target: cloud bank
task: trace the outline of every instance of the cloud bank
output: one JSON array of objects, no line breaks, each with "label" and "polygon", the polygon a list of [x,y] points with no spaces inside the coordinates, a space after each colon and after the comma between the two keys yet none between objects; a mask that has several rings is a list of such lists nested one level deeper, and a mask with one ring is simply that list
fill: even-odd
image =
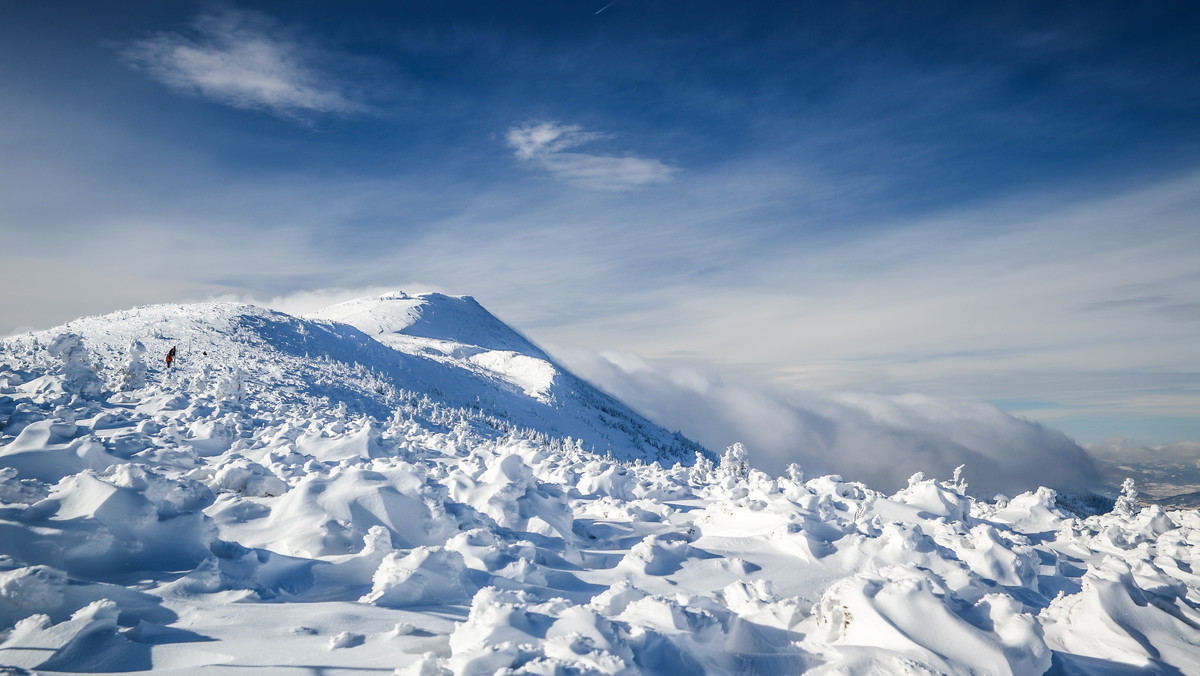
[{"label": "cloud bank", "polygon": [[128,62],[174,90],[238,108],[264,110],[287,118],[313,113],[331,113],[342,114],[363,112],[366,106],[350,97],[336,80],[315,64],[323,57],[277,26],[271,19],[256,13],[230,10],[222,13],[201,15],[192,23],[192,34],[161,32],[130,44],[123,53]]},{"label": "cloud bank", "polygon": [[612,156],[569,151],[570,149],[606,137],[602,134],[585,131],[581,127],[553,122],[546,122],[510,128],[505,137],[518,159],[533,163],[558,178],[590,189],[608,191],[622,191],[670,181],[676,169],[658,160],[631,156]]},{"label": "cloud bank", "polygon": [[1087,453],[1062,433],[1009,415],[991,405],[941,399],[917,394],[894,395],[848,394],[783,396],[730,383],[693,368],[666,367],[626,353],[598,353],[577,349],[556,349],[554,353],[570,370],[602,387],[668,429],[679,430],[708,447],[719,450],[739,440],[748,447],[753,465],[771,474],[782,474],[790,463],[798,463],[810,474],[836,473],[879,489],[898,490],[915,471],[947,479],[962,464],[972,492],[987,497],[999,493],[1013,494],[1042,485],[1069,490],[1084,490],[1100,486],[1100,475]]},{"label": "cloud bank", "polygon": [[1169,444],[1151,445],[1143,445],[1126,438],[1114,438],[1103,442],[1084,444],[1087,453],[1100,460],[1121,463],[1153,463],[1180,464],[1200,467],[1200,441],[1186,441]]}]

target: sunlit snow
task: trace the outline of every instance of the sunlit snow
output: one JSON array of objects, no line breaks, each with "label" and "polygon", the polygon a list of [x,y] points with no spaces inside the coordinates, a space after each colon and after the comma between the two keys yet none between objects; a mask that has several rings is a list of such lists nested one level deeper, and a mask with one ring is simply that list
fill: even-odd
[{"label": "sunlit snow", "polygon": [[[0,663],[10,671],[325,674],[718,674],[873,673],[877,674],[1200,673],[1200,513],[1139,506],[1132,483],[1110,513],[1083,516],[1067,511],[1049,488],[986,502],[968,496],[971,467],[953,477],[914,476],[891,496],[838,475],[806,477],[799,465],[776,477],[754,470],[741,444],[715,454],[653,424],[567,371],[468,297],[396,294],[344,303],[300,319],[248,305],[222,303],[138,308],[0,341]],[[178,345],[177,364],[166,370],[162,355]]]}]

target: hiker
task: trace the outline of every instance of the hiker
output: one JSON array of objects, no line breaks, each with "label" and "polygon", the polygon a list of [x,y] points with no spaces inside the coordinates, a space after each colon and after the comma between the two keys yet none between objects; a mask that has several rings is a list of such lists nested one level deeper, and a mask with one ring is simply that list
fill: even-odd
[{"label": "hiker", "polygon": [[166,359],[167,367],[171,369],[174,358],[176,354],[176,346],[173,346],[167,354]]}]

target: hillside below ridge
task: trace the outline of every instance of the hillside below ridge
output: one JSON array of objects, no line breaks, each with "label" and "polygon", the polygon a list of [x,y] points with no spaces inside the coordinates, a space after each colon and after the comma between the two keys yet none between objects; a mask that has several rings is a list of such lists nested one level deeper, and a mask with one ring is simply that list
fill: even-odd
[{"label": "hillside below ridge", "polygon": [[[62,326],[3,339],[2,346],[27,375],[59,371],[60,358],[47,349],[59,335],[78,334],[85,355],[102,381],[112,385],[123,379],[132,360],[145,363],[146,383],[196,389],[215,388],[219,382],[237,381],[244,392],[282,405],[343,406],[350,412],[387,420],[401,401],[422,400],[461,417],[482,421],[496,433],[520,432],[577,441],[581,447],[623,459],[691,463],[697,452],[714,458],[708,450],[645,419],[627,406],[552,362],[541,350],[470,298],[431,294],[412,296],[398,292],[334,305],[303,318],[245,303],[221,301],[143,306],[99,316],[76,319]],[[165,371],[165,354],[176,346],[175,368]]]}]

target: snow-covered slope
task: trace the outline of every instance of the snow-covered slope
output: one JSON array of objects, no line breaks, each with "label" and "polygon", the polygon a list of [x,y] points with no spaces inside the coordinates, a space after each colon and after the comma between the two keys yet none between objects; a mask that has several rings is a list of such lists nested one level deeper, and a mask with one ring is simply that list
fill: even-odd
[{"label": "snow-covered slope", "polygon": [[349,325],[398,352],[456,370],[452,377],[437,369],[432,381],[434,388],[454,381],[454,389],[440,388],[442,397],[455,405],[480,407],[483,411],[552,437],[571,437],[581,440],[586,448],[612,453],[616,458],[690,462],[695,453],[706,451],[678,434],[669,433],[555,363],[542,350],[489,313],[471,297],[432,293],[415,296],[395,292],[378,297],[353,300],[307,314],[306,319]]},{"label": "snow-covered slope", "polygon": [[[130,345],[140,340],[149,361],[160,366],[169,347],[178,346],[177,372],[168,374],[192,388],[209,387],[217,380],[239,379],[241,386],[288,403],[325,399],[346,404],[351,412],[386,418],[401,400],[428,400],[444,407],[467,410],[496,429],[546,438],[570,438],[582,447],[619,458],[687,462],[704,449],[680,435],[666,431],[550,361],[542,351],[487,312],[472,299],[433,294],[415,297],[399,293],[341,304],[302,319],[250,305],[231,303],[150,306],[72,322],[65,329],[77,334],[103,368],[118,370],[129,359]],[[47,341],[63,331],[56,330],[9,341],[15,346],[32,341]],[[29,368],[47,368],[34,362]]]},{"label": "snow-covered slope", "polygon": [[357,299],[337,304],[309,314],[307,318],[329,320],[352,325],[374,338],[399,346],[426,346],[434,349],[453,346],[473,347],[477,350],[510,351],[549,362],[549,357],[532,343],[492,315],[470,296],[449,296],[435,292],[413,296],[397,291],[377,297]]},{"label": "snow-covered slope", "polygon": [[[577,399],[575,392],[593,389],[574,378],[553,363],[545,353],[489,313],[470,297],[453,297],[440,294],[430,294],[414,297],[397,292],[379,297],[352,300],[309,314],[308,318],[349,324],[393,349],[467,370],[482,379],[502,386],[506,385],[543,404],[554,405],[562,394],[564,403]],[[588,397],[595,399],[596,393],[589,390]]]},{"label": "snow-covered slope", "polygon": [[[693,451],[687,464],[673,462],[682,447],[654,446],[665,433],[613,425],[635,414],[581,384],[467,298],[393,296],[340,306],[303,319],[240,304],[145,307],[0,342],[0,665],[11,671],[324,674],[698,674],[892,673],[939,674],[1200,673],[1200,513],[1139,506],[1131,485],[1112,513],[1082,518],[1063,511],[1048,488],[989,503],[967,497],[964,480],[915,477],[891,496],[837,476],[805,478],[799,466],[776,478],[749,469],[744,449],[735,445],[716,463]],[[576,430],[604,432],[628,445],[610,447],[633,460],[616,459]],[[537,360],[553,370],[546,387],[537,386],[518,358]],[[180,346],[177,368],[163,370],[160,358],[172,344]]]}]

